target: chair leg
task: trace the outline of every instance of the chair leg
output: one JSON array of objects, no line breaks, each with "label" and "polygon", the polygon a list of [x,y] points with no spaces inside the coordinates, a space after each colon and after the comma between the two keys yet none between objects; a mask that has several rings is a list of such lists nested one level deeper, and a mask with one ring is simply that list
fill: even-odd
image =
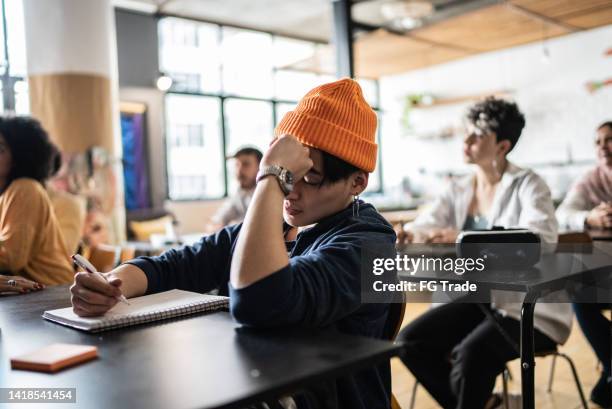
[{"label": "chair leg", "polygon": [[574,364],[570,357],[562,353],[558,352],[559,353],[555,354],[565,359],[568,363],[571,369],[580,397],[582,404],[584,409],[588,409],[588,406],[577,372]]},{"label": "chair leg", "polygon": [[506,365],[506,369],[505,369],[507,373],[508,377],[506,378],[510,381],[513,381],[513,376],[511,371],[509,367],[507,366]]},{"label": "chair leg", "polygon": [[409,409],[414,409],[415,404],[416,400],[416,394],[419,383],[418,380],[415,379],[415,381],[412,389],[412,393],[410,401]]},{"label": "chair leg", "polygon": [[550,393],[552,392],[552,386],[554,378],[554,374],[557,356],[557,354],[553,354],[552,359],[551,367],[550,368],[549,379],[548,383],[547,392]]},{"label": "chair leg", "polygon": [[507,384],[509,379],[511,375],[508,368],[506,367],[502,375],[503,397],[504,409],[509,409],[509,403],[508,386]]}]

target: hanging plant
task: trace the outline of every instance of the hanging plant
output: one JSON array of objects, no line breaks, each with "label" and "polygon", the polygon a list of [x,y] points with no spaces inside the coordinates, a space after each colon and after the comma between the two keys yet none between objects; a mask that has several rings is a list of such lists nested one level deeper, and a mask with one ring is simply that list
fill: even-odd
[{"label": "hanging plant", "polygon": [[413,130],[412,125],[410,121],[410,115],[412,110],[417,107],[428,106],[434,104],[434,97],[429,93],[420,93],[418,94],[409,94],[404,97],[404,101],[401,122],[404,133],[407,134]]},{"label": "hanging plant", "polygon": [[405,134],[412,130],[412,126],[410,122],[410,114],[413,108],[421,103],[423,98],[423,94],[410,94],[405,96],[404,100],[403,109],[401,120],[402,128]]}]

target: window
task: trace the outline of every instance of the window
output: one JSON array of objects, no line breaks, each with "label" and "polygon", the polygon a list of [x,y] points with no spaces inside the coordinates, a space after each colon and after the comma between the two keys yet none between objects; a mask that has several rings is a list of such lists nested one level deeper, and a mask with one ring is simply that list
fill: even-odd
[{"label": "window", "polygon": [[167,129],[166,134],[168,182],[170,199],[198,199],[204,197],[222,197],[225,192],[224,174],[223,170],[224,162],[220,125],[220,106],[218,98],[169,94],[166,98]]},{"label": "window", "polygon": [[[287,112],[295,108],[297,101],[309,90],[322,83],[333,81],[336,77],[291,69],[290,65],[311,57],[319,46],[311,42],[286,38],[265,33],[199,22],[173,17],[163,17],[159,22],[160,45],[160,70],[173,78],[173,84],[166,96],[166,133],[168,196],[173,200],[216,199],[233,192],[237,188],[233,164],[225,159],[243,146],[253,146],[265,152],[273,136],[273,129]],[[378,102],[378,84],[374,80],[360,79],[366,100],[376,109]],[[380,191],[381,183],[378,169],[371,176],[368,191]]]},{"label": "window", "polygon": [[177,91],[187,91],[213,93],[219,93],[221,89],[220,53],[219,42],[220,30],[218,26],[210,24],[192,22],[187,20],[175,18],[163,18],[159,24],[160,58],[160,70],[173,78],[173,89]]},{"label": "window", "polygon": [[[26,80],[26,57],[25,36],[23,16],[23,5],[22,0],[0,0],[2,15],[0,15],[0,81],[1,85],[0,112],[23,114],[29,113],[29,101],[28,88]],[[6,27],[6,37],[3,35]]]},{"label": "window", "polygon": [[24,80],[16,80],[13,84],[13,89],[15,104],[15,113],[20,115],[24,115],[30,112],[29,100],[28,83]]},{"label": "window", "polygon": [[225,94],[264,98],[271,98],[273,90],[273,72],[272,67],[273,61],[272,36],[268,34],[232,28],[224,27],[222,31],[222,72],[223,90]]},{"label": "window", "polygon": [[[224,113],[225,117],[226,145],[226,152],[231,155],[244,146],[252,146],[264,153],[273,137],[273,108],[271,102],[229,98],[225,100],[225,106]],[[229,192],[234,192],[238,187],[234,173],[234,167],[229,160],[226,164],[228,175],[228,184]]]},{"label": "window", "polygon": [[299,100],[307,92],[320,83],[320,81],[317,75],[313,73],[285,70],[278,70],[276,74],[275,93],[277,98],[283,100]]}]

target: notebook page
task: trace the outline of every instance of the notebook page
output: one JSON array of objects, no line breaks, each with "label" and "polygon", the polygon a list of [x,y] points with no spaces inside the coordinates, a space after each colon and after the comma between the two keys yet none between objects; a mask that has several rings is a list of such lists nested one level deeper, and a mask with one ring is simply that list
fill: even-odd
[{"label": "notebook page", "polygon": [[179,309],[193,305],[202,305],[228,299],[224,297],[208,295],[175,289],[160,293],[129,299],[130,305],[119,303],[104,315],[100,317],[80,317],[74,313],[71,307],[49,311],[45,311],[43,317],[55,321],[68,324],[83,329],[88,329],[98,327],[103,327],[108,323],[118,320],[133,317],[141,317],[161,312]]}]

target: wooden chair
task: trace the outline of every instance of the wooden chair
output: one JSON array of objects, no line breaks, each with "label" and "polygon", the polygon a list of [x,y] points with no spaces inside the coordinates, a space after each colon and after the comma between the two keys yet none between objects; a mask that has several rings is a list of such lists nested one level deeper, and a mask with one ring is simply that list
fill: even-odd
[{"label": "wooden chair", "polygon": [[118,266],[121,263],[134,258],[135,254],[135,249],[130,247],[126,247],[107,245],[98,245],[98,246],[91,248],[84,252],[83,256],[88,259],[97,270],[101,272],[107,272]]}]

